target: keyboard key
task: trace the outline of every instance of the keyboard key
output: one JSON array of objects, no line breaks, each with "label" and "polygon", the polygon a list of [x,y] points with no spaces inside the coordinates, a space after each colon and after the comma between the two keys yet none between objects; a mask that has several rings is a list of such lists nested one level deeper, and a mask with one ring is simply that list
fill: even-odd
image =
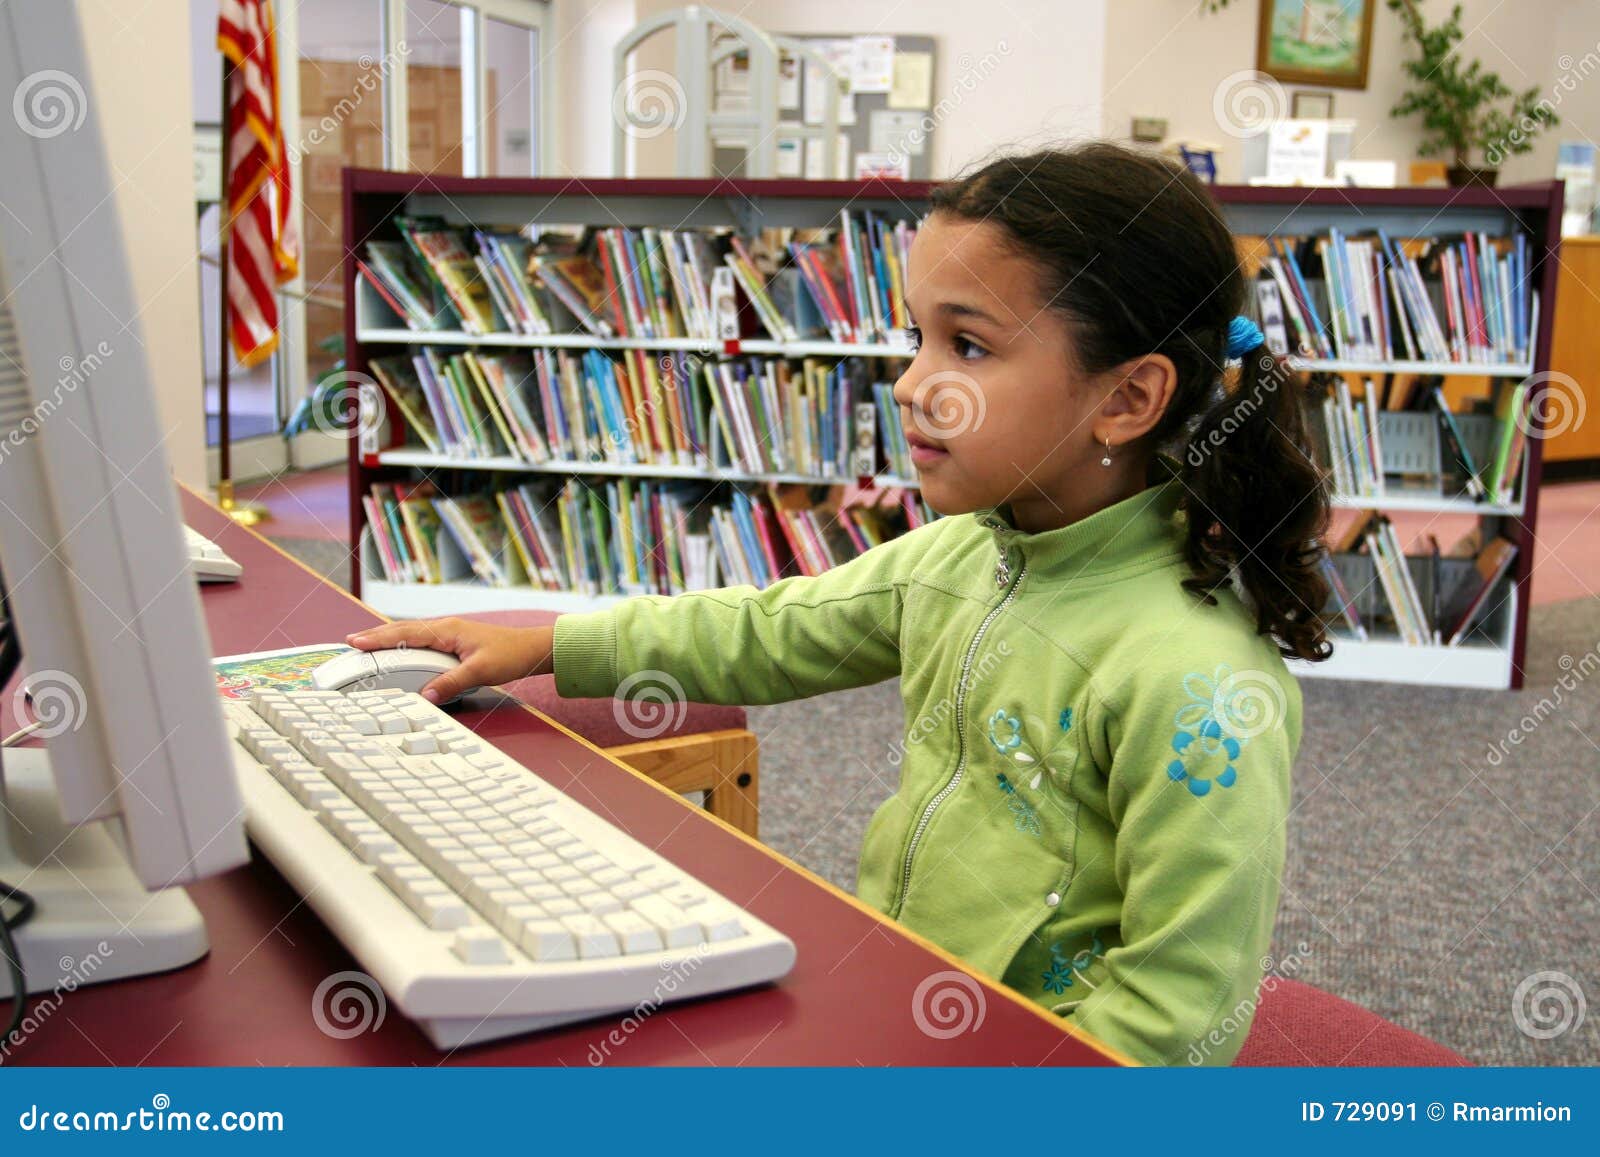
[{"label": "keyboard key", "polygon": [[602,915],[622,911],[624,903],[611,895],[602,891],[595,891],[590,893],[577,896],[578,903],[583,910],[595,915]]},{"label": "keyboard key", "polygon": [[335,782],[342,782],[354,773],[365,769],[366,765],[358,758],[345,752],[335,751],[328,754],[324,761],[324,765]]},{"label": "keyboard key", "polygon": [[509,887],[504,887],[488,892],[486,913],[497,920],[512,908],[527,903],[526,897],[521,890]]},{"label": "keyboard key", "polygon": [[737,938],[746,934],[738,911],[728,906],[718,903],[709,903],[696,909],[694,914],[700,921],[706,940],[713,943]]},{"label": "keyboard key", "polygon": [[463,927],[470,921],[470,913],[466,905],[440,881],[430,880],[407,884],[400,896],[429,929],[445,931]]},{"label": "keyboard key", "polygon": [[378,870],[379,878],[397,892],[402,894],[406,883],[432,879],[434,875],[408,855],[404,861],[398,862],[392,857],[385,857],[380,863]]},{"label": "keyboard key", "polygon": [[564,916],[559,923],[575,938],[579,956],[584,959],[617,956],[621,949],[616,937],[607,925],[597,918],[589,915]]},{"label": "keyboard key", "polygon": [[637,953],[659,951],[665,946],[660,933],[656,927],[634,912],[616,911],[602,916],[603,922],[616,934],[624,953]]},{"label": "keyboard key", "polygon": [[375,865],[384,854],[398,850],[398,846],[392,838],[380,830],[371,834],[362,834],[354,840],[353,849],[363,862],[369,865]]},{"label": "keyboard key", "polygon": [[702,925],[698,920],[658,896],[646,896],[632,902],[631,909],[659,930],[668,947],[683,947],[696,945],[702,939]]},{"label": "keyboard key", "polygon": [[455,955],[465,963],[472,965],[493,965],[510,963],[510,956],[504,940],[493,930],[480,926],[467,926],[457,930],[452,949]]},{"label": "keyboard key", "polygon": [[537,905],[523,901],[519,901],[505,905],[496,921],[496,926],[511,943],[520,943],[526,925],[548,919],[543,909]]},{"label": "keyboard key", "polygon": [[408,754],[421,755],[437,752],[437,745],[432,736],[423,733],[413,732],[404,736],[400,741],[401,749]]},{"label": "keyboard key", "polygon": [[560,923],[554,920],[544,919],[524,924],[520,944],[523,950],[536,961],[545,962],[573,960],[577,958],[577,948],[572,934]]}]

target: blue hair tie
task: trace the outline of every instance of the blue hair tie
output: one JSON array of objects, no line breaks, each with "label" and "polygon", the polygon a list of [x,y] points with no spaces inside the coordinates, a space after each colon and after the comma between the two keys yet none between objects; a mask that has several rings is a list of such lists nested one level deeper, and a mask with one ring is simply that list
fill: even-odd
[{"label": "blue hair tie", "polygon": [[1264,343],[1264,336],[1258,325],[1247,317],[1240,315],[1233,318],[1228,327],[1226,351],[1228,359],[1239,359]]}]

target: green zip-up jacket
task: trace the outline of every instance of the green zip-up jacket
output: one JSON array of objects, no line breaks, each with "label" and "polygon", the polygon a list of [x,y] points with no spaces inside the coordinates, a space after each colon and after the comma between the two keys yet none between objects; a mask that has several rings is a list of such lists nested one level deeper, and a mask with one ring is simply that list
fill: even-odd
[{"label": "green zip-up jacket", "polygon": [[770,704],[901,677],[906,720],[897,791],[874,815],[865,837],[857,884],[860,898],[1142,1064],[1231,1064],[1251,1022],[1276,914],[1301,710],[1299,686],[1234,591],[1224,586],[1209,606],[1188,590],[1179,482],[1172,479],[1061,529],[1030,533],[1015,528],[1007,506],[937,519],[821,575],[683,594],[632,598],[607,610],[562,616],[554,628],[554,676],[563,697],[611,696],[624,681],[680,687],[686,700],[722,704]]}]

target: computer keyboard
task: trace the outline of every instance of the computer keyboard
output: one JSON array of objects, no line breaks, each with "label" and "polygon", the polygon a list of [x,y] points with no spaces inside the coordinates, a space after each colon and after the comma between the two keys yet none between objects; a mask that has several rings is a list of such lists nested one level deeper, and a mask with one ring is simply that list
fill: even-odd
[{"label": "computer keyboard", "polygon": [[418,694],[396,691],[263,690],[250,702],[224,700],[236,744],[250,836],[404,1014],[417,1021],[437,1046],[446,1048],[777,979],[790,971],[796,955],[792,942],[500,752]]},{"label": "computer keyboard", "polygon": [[192,528],[184,526],[191,571],[198,581],[205,582],[229,581],[238,579],[242,572],[242,566],[230,557],[213,542]]}]

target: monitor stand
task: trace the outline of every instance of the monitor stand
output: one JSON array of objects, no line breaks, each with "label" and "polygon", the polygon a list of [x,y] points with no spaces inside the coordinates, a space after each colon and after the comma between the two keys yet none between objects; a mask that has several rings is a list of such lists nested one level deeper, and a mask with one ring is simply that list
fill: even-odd
[{"label": "monitor stand", "polygon": [[[0,880],[28,892],[36,906],[33,917],[14,933],[31,994],[168,970],[191,963],[206,954],[208,945],[201,914],[181,887],[149,892],[131,869],[117,821],[97,821],[70,827],[62,822],[46,747],[4,748],[0,785]],[[0,1001],[13,995],[9,972],[0,960]]]}]

